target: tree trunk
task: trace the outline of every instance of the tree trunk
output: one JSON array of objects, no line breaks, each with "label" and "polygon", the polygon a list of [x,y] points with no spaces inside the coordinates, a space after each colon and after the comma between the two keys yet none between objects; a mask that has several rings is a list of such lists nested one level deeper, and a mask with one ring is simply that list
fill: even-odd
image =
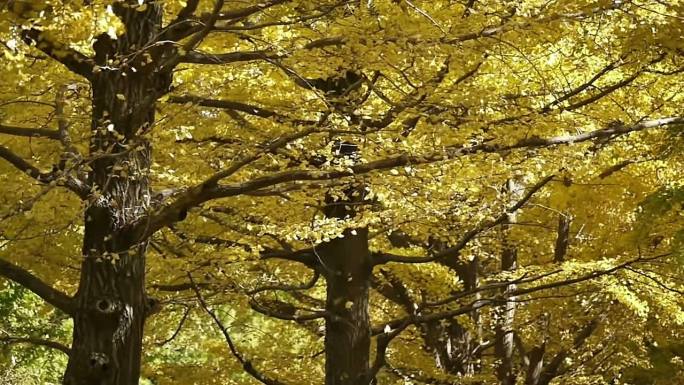
[{"label": "tree trunk", "polygon": [[[497,360],[497,364],[496,373],[501,385],[514,385],[516,382],[516,376],[513,359],[514,345],[513,325],[514,321],[516,308],[515,303],[515,297],[507,296],[508,301],[498,309],[499,313],[495,333],[495,352]],[[503,246],[501,264],[501,271],[512,271],[516,269],[518,264],[516,247],[510,243],[509,237],[510,225],[504,225],[502,242]],[[523,191],[522,186],[509,178],[505,188],[511,202],[515,202],[520,198]],[[508,213],[507,223],[512,224],[516,223],[517,217],[516,213]],[[505,287],[504,294],[516,289],[516,285],[510,284]]]},{"label": "tree trunk", "polygon": [[[327,286],[326,310],[329,314],[326,320],[325,350],[326,356],[326,385],[367,385],[374,380],[368,376],[370,372],[370,351],[371,333],[369,313],[369,290],[372,271],[372,261],[368,246],[368,230],[364,228],[344,230],[344,238],[337,238],[322,245],[318,253],[321,259],[321,267]],[[342,202],[330,202],[325,211],[328,217],[343,218],[353,216],[353,211]],[[346,194],[352,200],[359,202],[360,193],[354,198],[353,188]]]},{"label": "tree trunk", "polygon": [[149,173],[151,150],[149,143],[143,136],[154,122],[155,100],[170,87],[171,74],[158,72],[159,52],[150,52],[152,60],[143,60],[148,56],[139,52],[151,42],[161,27],[161,7],[154,3],[148,3],[144,12],[117,3],[114,10],[126,27],[126,32],[115,41],[102,34],[94,44],[96,61],[98,65],[92,79],[92,113],[90,153],[92,160],[88,181],[93,190],[85,215],[85,228],[81,274],[76,299],[78,308],[75,314],[72,350],[63,381],[64,385],[136,385],[139,380],[142,349],[142,337],[148,302],[145,291],[145,255],[147,240],[134,238],[130,230],[133,223],[148,212],[150,205]]},{"label": "tree trunk", "polygon": [[368,229],[357,229],[345,231],[345,237],[336,239],[323,246],[321,254],[327,285],[326,309],[330,315],[326,322],[325,350],[326,354],[326,385],[366,385],[359,382],[365,377],[370,368],[369,357],[371,333],[368,306],[371,269],[370,256],[368,248]]}]

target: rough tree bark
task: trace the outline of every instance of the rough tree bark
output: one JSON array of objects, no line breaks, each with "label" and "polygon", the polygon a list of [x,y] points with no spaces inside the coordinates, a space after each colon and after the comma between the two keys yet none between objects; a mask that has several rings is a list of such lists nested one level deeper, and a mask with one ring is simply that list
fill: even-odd
[{"label": "rough tree bark", "polygon": [[[148,3],[144,11],[137,10],[132,3],[115,3],[114,10],[124,24],[126,32],[115,41],[104,35],[99,36],[94,44],[96,66],[90,79],[92,87],[92,113],[90,154],[93,159],[87,181],[93,190],[85,214],[85,232],[83,242],[83,257],[79,287],[75,297],[77,308],[75,313],[72,350],[63,381],[65,385],[131,385],[139,382],[143,329],[149,306],[145,290],[145,264],[146,240],[135,238],[130,231],[131,225],[148,212],[151,194],[149,179],[151,148],[144,135],[154,122],[155,99],[170,87],[171,75],[170,70],[158,71],[165,51],[147,48],[161,29],[162,15],[161,6],[156,3]],[[145,62],[149,54],[154,59]]]}]

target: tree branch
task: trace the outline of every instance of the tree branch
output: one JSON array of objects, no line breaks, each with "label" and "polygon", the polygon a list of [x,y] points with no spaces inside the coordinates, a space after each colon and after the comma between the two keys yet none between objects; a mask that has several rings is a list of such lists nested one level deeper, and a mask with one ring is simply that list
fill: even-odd
[{"label": "tree branch", "polygon": [[[548,364],[543,366],[537,384],[542,385],[547,385],[556,377],[561,373],[561,366],[565,360],[570,354],[572,351],[565,348],[562,348],[549,362]],[[599,326],[599,319],[593,319],[581,329],[574,339],[572,349],[575,350],[581,347]]]},{"label": "tree branch", "polygon": [[226,170],[220,171],[202,183],[188,189],[175,200],[154,213],[142,218],[131,226],[137,227],[133,231],[139,239],[143,239],[156,231],[181,219],[188,209],[210,200],[241,195],[283,183],[298,181],[331,180],[409,165],[413,166],[450,160],[480,153],[498,153],[512,150],[541,148],[590,141],[596,139],[607,138],[671,125],[684,124],[684,117],[670,117],[645,121],[631,125],[621,124],[581,134],[552,137],[548,138],[532,137],[522,139],[512,144],[504,145],[488,142],[472,145],[463,145],[447,147],[440,151],[423,155],[416,155],[404,153],[395,156],[359,164],[343,170],[329,170],[309,169],[289,170],[258,177],[247,181],[222,185],[218,184],[219,180],[232,174]]},{"label": "tree branch", "polygon": [[0,336],[0,343],[9,344],[7,345],[16,344],[29,344],[33,345],[46,347],[61,351],[68,356],[71,354],[71,349],[68,347],[58,342],[39,338],[27,337]]},{"label": "tree branch", "polygon": [[214,54],[195,51],[188,51],[179,61],[183,63],[202,64],[215,64],[215,65],[249,61],[277,59],[281,57],[272,53],[274,52],[264,50],[259,51],[243,51],[226,53]]},{"label": "tree branch", "polygon": [[541,15],[536,15],[530,18],[535,22],[527,21],[514,21],[494,26],[487,27],[477,32],[468,33],[453,37],[440,39],[442,43],[449,44],[456,44],[477,39],[490,37],[512,31],[527,28],[537,23],[542,24],[564,19],[574,19],[588,17],[600,12],[614,9],[618,6],[612,3],[608,6],[604,7],[598,7],[585,11],[581,11],[570,13],[564,13],[554,14],[544,17]]},{"label": "tree branch", "polygon": [[276,112],[253,105],[235,101],[212,99],[189,95],[185,95],[181,96],[170,96],[166,102],[177,104],[182,104],[191,103],[199,106],[224,109],[228,109],[242,112],[247,114],[264,118],[268,118],[279,115]]},{"label": "tree branch", "polygon": [[376,353],[374,362],[363,378],[363,384],[371,384],[379,372],[387,363],[386,352],[391,341],[410,325],[409,321],[399,325],[396,329],[384,330],[383,333],[378,334],[376,338]]},{"label": "tree branch", "polygon": [[0,134],[4,134],[16,136],[45,138],[48,139],[59,140],[60,136],[59,131],[55,130],[42,129],[38,128],[26,128],[22,127],[10,126],[0,124]]},{"label": "tree branch", "polygon": [[[568,286],[602,277],[611,274],[635,264],[653,261],[671,255],[671,252],[650,257],[640,257],[626,261],[608,269],[598,270],[576,277],[534,286],[512,290],[505,294],[512,297],[524,295],[550,289]],[[402,325],[408,320],[409,324],[416,324],[426,322],[437,321],[468,313],[487,306],[498,305],[507,301],[502,297],[495,298],[477,299],[468,304],[455,309],[441,312],[423,315],[421,314],[409,316],[384,323],[382,327],[373,329],[373,334],[380,334],[385,327],[395,328]],[[446,300],[438,302],[444,304],[454,301],[457,296],[453,296]],[[419,310],[426,306],[420,305]]]},{"label": "tree branch", "polygon": [[301,263],[307,266],[311,267],[316,265],[317,261],[315,257],[315,252],[313,248],[304,249],[292,251],[287,251],[269,250],[265,251],[260,254],[260,259],[266,260],[267,259],[280,259],[292,261]]},{"label": "tree branch", "polygon": [[[182,8],[174,19],[169,23],[165,32],[163,33],[168,33],[168,31],[173,29],[185,22],[192,17],[198,6],[201,0],[188,0],[185,7]],[[164,35],[159,39],[164,40],[169,39],[169,36]]]},{"label": "tree branch", "polygon": [[41,183],[46,184],[56,181],[58,184],[63,185],[73,192],[77,194],[80,198],[84,199],[89,195],[89,190],[84,183],[76,178],[68,176],[61,180],[62,170],[58,169],[54,171],[46,173],[40,171],[40,170],[17,155],[8,148],[0,144],[0,158],[4,159],[20,171],[31,177]]},{"label": "tree branch", "polygon": [[219,16],[219,20],[231,20],[233,21],[247,17],[272,7],[281,4],[286,3],[292,0],[273,0],[269,1],[261,2],[256,5],[234,10],[222,12]]},{"label": "tree branch", "polygon": [[184,52],[189,52],[195,49],[208,35],[211,31],[215,24],[218,19],[221,10],[226,0],[215,0],[214,8],[213,8],[208,20],[206,20],[202,29],[197,32],[193,35],[191,35],[190,39],[184,44],[183,49]]},{"label": "tree branch", "polygon": [[600,78],[607,73],[614,69],[618,67],[619,61],[613,61],[603,68],[598,72],[590,79],[586,82],[579,86],[566,93],[552,102],[543,107],[541,111],[543,113],[550,111],[553,107],[574,96],[580,93],[591,86]]},{"label": "tree branch", "polygon": [[17,155],[8,148],[0,144],[0,158],[4,159],[11,164],[16,168],[31,177],[42,183],[48,183],[55,178],[51,173],[42,173],[40,170]]},{"label": "tree branch", "polygon": [[[193,289],[193,284],[186,282],[175,284],[152,284],[150,287],[157,290],[162,291],[175,292],[179,292]],[[194,283],[194,285],[200,288],[209,286],[209,283]]]},{"label": "tree branch", "polygon": [[515,212],[526,204],[530,200],[532,196],[553,179],[554,175],[551,175],[544,178],[536,184],[516,203],[507,209],[500,215],[496,219],[484,222],[464,234],[455,246],[446,249],[432,256],[426,257],[411,257],[380,253],[374,254],[375,264],[381,264],[389,262],[412,263],[427,263],[449,257],[455,258],[464,247],[479,234],[500,224],[505,223],[511,213]]},{"label": "tree branch", "polygon": [[82,76],[87,79],[92,79],[95,64],[93,60],[77,51],[72,49],[61,43],[52,41],[41,31],[35,28],[22,31],[23,40],[30,45],[34,44],[39,49],[53,59],[61,63],[68,69],[74,73]]},{"label": "tree branch", "polygon": [[188,272],[188,277],[192,286],[192,288],[201,306],[207,314],[209,314],[223,335],[233,355],[240,363],[245,371],[257,380],[266,385],[283,385],[285,384],[277,380],[266,377],[254,367],[250,361],[246,359],[237,349],[226,327],[222,323],[214,311],[210,309],[200,292],[199,288],[194,283],[192,276]]},{"label": "tree branch", "polygon": [[76,309],[76,304],[73,298],[54,288],[43,281],[28,271],[10,262],[0,259],[0,276],[4,277],[17,283],[34,293],[51,305],[72,316]]},{"label": "tree branch", "polygon": [[[410,93],[399,103],[390,108],[381,119],[362,121],[363,126],[377,129],[384,128],[390,125],[400,113],[409,108],[415,107],[427,98],[427,93],[423,92],[423,87],[428,86],[436,87],[441,84],[449,73],[449,67],[450,57],[446,57],[439,71],[425,84],[421,87],[415,89]],[[454,85],[457,85],[474,75],[478,71],[481,66],[482,62],[479,62],[475,67],[464,74],[455,81]]]},{"label": "tree branch", "polygon": [[[207,20],[210,18],[205,15],[201,17],[193,17],[199,2],[198,0],[192,0],[187,2],[186,6],[182,9],[174,20],[168,24],[164,31],[160,35],[159,40],[166,40],[179,41],[203,29],[203,25],[207,25]],[[222,21],[222,26],[233,24],[238,21],[271,7],[292,0],[275,0],[268,2],[235,10],[220,12],[217,19]],[[220,30],[224,28],[216,28],[212,27],[212,30]]]},{"label": "tree branch", "polygon": [[334,4],[323,4],[315,9],[320,13],[312,14],[305,14],[295,18],[286,16],[284,18],[272,21],[266,21],[254,24],[250,23],[244,23],[241,25],[237,25],[236,20],[229,20],[224,22],[218,23],[214,29],[216,31],[251,31],[276,26],[285,26],[298,24],[307,22],[310,23],[316,19],[320,19],[328,15],[333,11],[344,5],[349,3],[349,0],[341,0]]},{"label": "tree branch", "polygon": [[288,321],[293,321],[299,323],[327,317],[328,313],[325,311],[311,311],[310,309],[308,314],[298,314],[298,310],[306,310],[308,309],[296,308],[295,306],[285,302],[279,301],[269,301],[271,306],[265,306],[257,300],[253,299],[249,302],[252,309],[257,312],[273,318]]},{"label": "tree branch", "polygon": [[172,41],[177,42],[193,33],[197,32],[202,28],[200,20],[192,17],[199,4],[200,0],[190,0],[186,2],[186,6],[177,14],[176,18],[167,25],[160,34],[158,40],[161,41]]},{"label": "tree branch", "polygon": [[310,289],[315,286],[320,277],[320,273],[316,270],[314,270],[312,278],[308,281],[304,283],[298,285],[276,284],[272,285],[268,285],[260,287],[247,291],[248,295],[252,296],[265,291],[288,291],[305,290]]},{"label": "tree branch", "polygon": [[655,283],[660,288],[670,292],[684,296],[684,291],[668,285],[659,280],[658,277],[654,277],[643,271],[629,267],[627,267],[628,270],[645,278]]},{"label": "tree branch", "polygon": [[190,306],[186,306],[185,309],[184,313],[175,330],[172,335],[168,338],[164,340],[156,342],[155,345],[159,346],[163,346],[172,341],[179,335],[183,327],[185,322],[190,314],[191,308]]}]

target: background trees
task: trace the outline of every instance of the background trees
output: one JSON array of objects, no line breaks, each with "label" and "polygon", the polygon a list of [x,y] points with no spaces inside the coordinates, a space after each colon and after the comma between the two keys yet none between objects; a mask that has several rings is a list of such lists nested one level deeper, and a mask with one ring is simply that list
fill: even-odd
[{"label": "background trees", "polygon": [[[654,341],[677,340],[681,327],[681,264],[677,263],[680,200],[681,55],[681,4],[657,2],[559,2],[275,1],[256,3],[192,1],[5,2],[2,17],[2,126],[3,214],[0,274],[22,285],[74,320],[65,383],[133,384],[140,373],[155,383],[218,382],[314,383],[339,384],[452,381],[544,384],[555,378],[580,383],[620,382],[625,368],[643,364]],[[221,324],[234,358],[219,338],[206,335],[213,320]]]}]

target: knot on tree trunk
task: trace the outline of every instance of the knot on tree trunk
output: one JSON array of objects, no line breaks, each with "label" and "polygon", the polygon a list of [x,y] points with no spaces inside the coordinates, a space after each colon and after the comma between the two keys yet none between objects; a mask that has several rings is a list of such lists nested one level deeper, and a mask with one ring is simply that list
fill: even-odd
[{"label": "knot on tree trunk", "polygon": [[109,369],[110,365],[110,359],[106,354],[97,352],[90,355],[89,365],[91,369],[94,373],[96,371],[105,372]]},{"label": "knot on tree trunk", "polygon": [[102,314],[113,314],[119,311],[120,307],[120,302],[109,299],[104,298],[96,301],[95,304],[95,310]]}]

